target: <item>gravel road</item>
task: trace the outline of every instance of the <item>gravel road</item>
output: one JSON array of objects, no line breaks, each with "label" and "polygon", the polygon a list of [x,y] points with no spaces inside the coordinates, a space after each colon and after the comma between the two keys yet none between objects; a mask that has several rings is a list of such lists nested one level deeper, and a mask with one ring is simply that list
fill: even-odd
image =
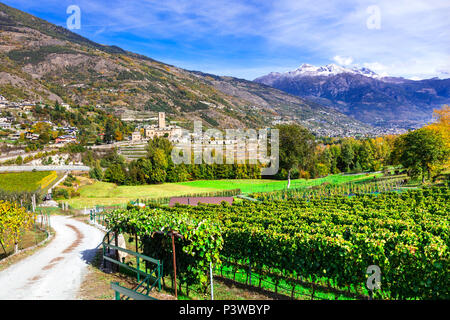
[{"label": "gravel road", "polygon": [[0,300],[7,300],[11,299],[18,300],[24,299],[31,300],[75,300],[84,276],[88,272],[87,263],[92,260],[96,253],[96,249],[101,243],[104,233],[97,229],[84,223],[68,217],[60,216],[51,216],[51,225],[56,232],[55,237],[50,244],[28,257],[0,272]]}]

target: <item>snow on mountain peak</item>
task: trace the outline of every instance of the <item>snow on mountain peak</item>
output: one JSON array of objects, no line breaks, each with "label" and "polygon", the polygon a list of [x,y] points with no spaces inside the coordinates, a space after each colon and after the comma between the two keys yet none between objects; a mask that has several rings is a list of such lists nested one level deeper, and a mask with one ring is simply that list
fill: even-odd
[{"label": "snow on mountain peak", "polygon": [[359,74],[367,77],[380,78],[376,73],[369,69],[364,67],[360,68],[355,67],[351,69],[347,68],[334,64],[330,64],[323,66],[318,67],[308,64],[303,64],[295,70],[286,72],[281,75],[286,76],[292,77],[311,76],[331,76],[344,73]]}]

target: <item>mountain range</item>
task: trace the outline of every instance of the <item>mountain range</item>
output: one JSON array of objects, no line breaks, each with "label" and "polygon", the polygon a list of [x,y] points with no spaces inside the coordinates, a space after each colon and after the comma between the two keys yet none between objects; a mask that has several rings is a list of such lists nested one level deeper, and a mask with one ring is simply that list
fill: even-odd
[{"label": "mountain range", "polygon": [[411,80],[397,77],[384,77],[367,68],[346,68],[333,64],[317,67],[305,63],[295,70],[283,73],[271,73],[252,81],[182,69],[117,47],[99,44],[61,27],[24,12],[0,3],[0,94],[12,101],[29,100],[50,103],[57,101],[77,105],[98,105],[124,118],[137,119],[144,115],[153,115],[164,110],[170,120],[190,129],[194,120],[203,120],[205,127],[228,128],[259,128],[285,122],[296,122],[308,128],[318,135],[341,136],[392,132],[392,128],[406,129],[419,127],[431,120],[433,110],[450,103],[450,79]]},{"label": "mountain range", "polygon": [[397,128],[410,129],[422,126],[432,120],[433,109],[440,109],[442,105],[450,103],[450,79],[441,79],[437,78],[421,80],[411,80],[399,77],[384,77],[367,68],[347,68],[332,64],[320,67],[313,66],[309,64],[302,64],[298,69],[282,73],[273,72],[258,78],[254,81],[318,103],[335,109],[347,115],[370,125],[387,128]]},{"label": "mountain range", "polygon": [[265,79],[265,84],[270,85],[276,80],[282,77],[291,78],[311,76],[311,77],[318,76],[332,76],[340,74],[347,73],[357,75],[361,75],[374,78],[383,78],[377,74],[373,71],[365,67],[361,68],[353,67],[355,68],[346,68],[335,64],[331,64],[324,66],[319,66],[319,67],[308,64],[302,64],[299,68],[294,70],[283,73],[273,72],[266,76],[260,77]]},{"label": "mountain range", "polygon": [[12,101],[23,100],[39,101],[47,103],[64,102],[74,105],[97,105],[118,114],[126,114],[127,118],[138,117],[144,113],[153,114],[160,111],[165,111],[168,119],[188,128],[192,126],[193,120],[203,120],[205,127],[230,128],[264,128],[280,122],[296,122],[308,128],[318,135],[342,136],[373,133],[373,128],[336,110],[256,82],[186,70],[160,62],[145,56],[127,51],[115,46],[108,46],[96,43],[66,29],[24,12],[0,3],[0,94]]}]

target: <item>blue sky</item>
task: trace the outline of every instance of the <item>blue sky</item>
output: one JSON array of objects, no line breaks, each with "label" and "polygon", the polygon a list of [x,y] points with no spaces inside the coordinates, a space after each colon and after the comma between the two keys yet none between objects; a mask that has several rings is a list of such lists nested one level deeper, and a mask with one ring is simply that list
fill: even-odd
[{"label": "blue sky", "polygon": [[374,0],[370,1],[296,0],[253,1],[237,0],[9,0],[0,0],[6,4],[27,12],[64,27],[69,16],[66,12],[68,5],[78,5],[81,11],[81,29],[73,31],[96,42],[118,46],[182,68],[242,78],[251,80],[272,71],[281,72],[295,69],[303,63],[322,65],[333,63],[349,67],[368,67],[380,74],[418,79],[435,77],[450,78],[450,0]]}]

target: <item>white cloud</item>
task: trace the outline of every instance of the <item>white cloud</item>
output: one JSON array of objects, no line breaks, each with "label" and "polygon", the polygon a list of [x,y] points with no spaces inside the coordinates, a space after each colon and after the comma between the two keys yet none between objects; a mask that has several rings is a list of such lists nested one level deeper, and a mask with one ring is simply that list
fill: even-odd
[{"label": "white cloud", "polygon": [[[142,37],[173,39],[177,38],[188,44],[195,39],[207,44],[210,39],[222,36],[259,38],[266,42],[267,46],[261,54],[270,58],[271,53],[279,58],[280,54],[286,57],[291,52],[300,52],[309,56],[309,63],[320,64],[331,60],[345,67],[355,63],[364,65],[378,73],[409,77],[431,77],[436,75],[450,60],[450,21],[448,17],[450,13],[450,2],[446,0],[377,0],[376,5],[379,9],[380,29],[367,29],[367,20],[370,16],[366,9],[373,3],[362,0],[333,1],[325,0],[269,0],[265,1],[217,0],[213,1],[193,0],[189,1],[175,0],[156,1],[152,0],[132,0],[124,2],[113,0],[105,11],[105,3],[80,0],[80,6],[84,12],[95,12],[99,22],[108,25],[108,32],[130,32]],[[251,43],[230,43],[230,50],[238,50],[242,47],[251,46]],[[210,53],[213,61],[217,49],[212,45]],[[248,65],[230,66],[230,69],[248,68]],[[272,61],[266,61],[265,66],[272,64]],[[298,60],[298,65],[306,61]],[[204,54],[199,48],[199,55]]]},{"label": "white cloud", "polygon": [[351,65],[353,61],[353,58],[351,57],[343,57],[338,55],[334,57],[333,58],[333,59],[336,63],[340,65],[347,66]]},{"label": "white cloud", "polygon": [[386,66],[379,62],[372,62],[368,63],[363,63],[363,66],[373,71],[379,75],[384,77],[389,76],[388,69],[389,71],[389,67]]},{"label": "white cloud", "polygon": [[[163,46],[165,41],[176,43],[179,47],[188,48],[200,56],[207,56],[211,64],[224,65],[224,70],[233,71],[232,75],[243,76],[238,70],[264,68],[275,64],[282,68],[293,64],[299,65],[305,62],[318,65],[326,64],[332,61],[344,66],[355,64],[367,65],[377,73],[386,72],[393,76],[416,77],[432,77],[449,72],[450,50],[450,0],[379,0],[375,1],[359,0],[334,1],[324,0],[267,0],[263,1],[223,0],[206,1],[202,0],[167,0],[163,1],[147,0],[77,0],[82,12],[82,29],[89,35],[112,42],[125,33],[130,35],[127,40],[129,44],[135,39],[145,46],[145,41]],[[370,16],[366,9],[372,5],[379,7],[380,28],[367,29],[367,21]],[[30,7],[52,7],[61,0],[44,0],[35,3],[28,0],[13,0],[11,5],[17,2]],[[233,53],[253,50],[261,57],[257,63],[244,55],[239,61],[229,58]],[[258,47],[253,46],[256,40],[264,44]],[[65,11],[61,11],[61,18],[65,21]],[[183,65],[196,62],[186,60]],[[185,56],[181,50],[178,58]],[[233,43],[227,39],[239,39]],[[220,37],[229,37],[222,42]],[[284,65],[279,64],[279,60],[284,60]],[[166,61],[164,57],[158,57],[161,61]],[[294,55],[298,61],[292,62]],[[199,42],[203,48],[196,47]],[[150,49],[147,54],[153,56]]]}]

